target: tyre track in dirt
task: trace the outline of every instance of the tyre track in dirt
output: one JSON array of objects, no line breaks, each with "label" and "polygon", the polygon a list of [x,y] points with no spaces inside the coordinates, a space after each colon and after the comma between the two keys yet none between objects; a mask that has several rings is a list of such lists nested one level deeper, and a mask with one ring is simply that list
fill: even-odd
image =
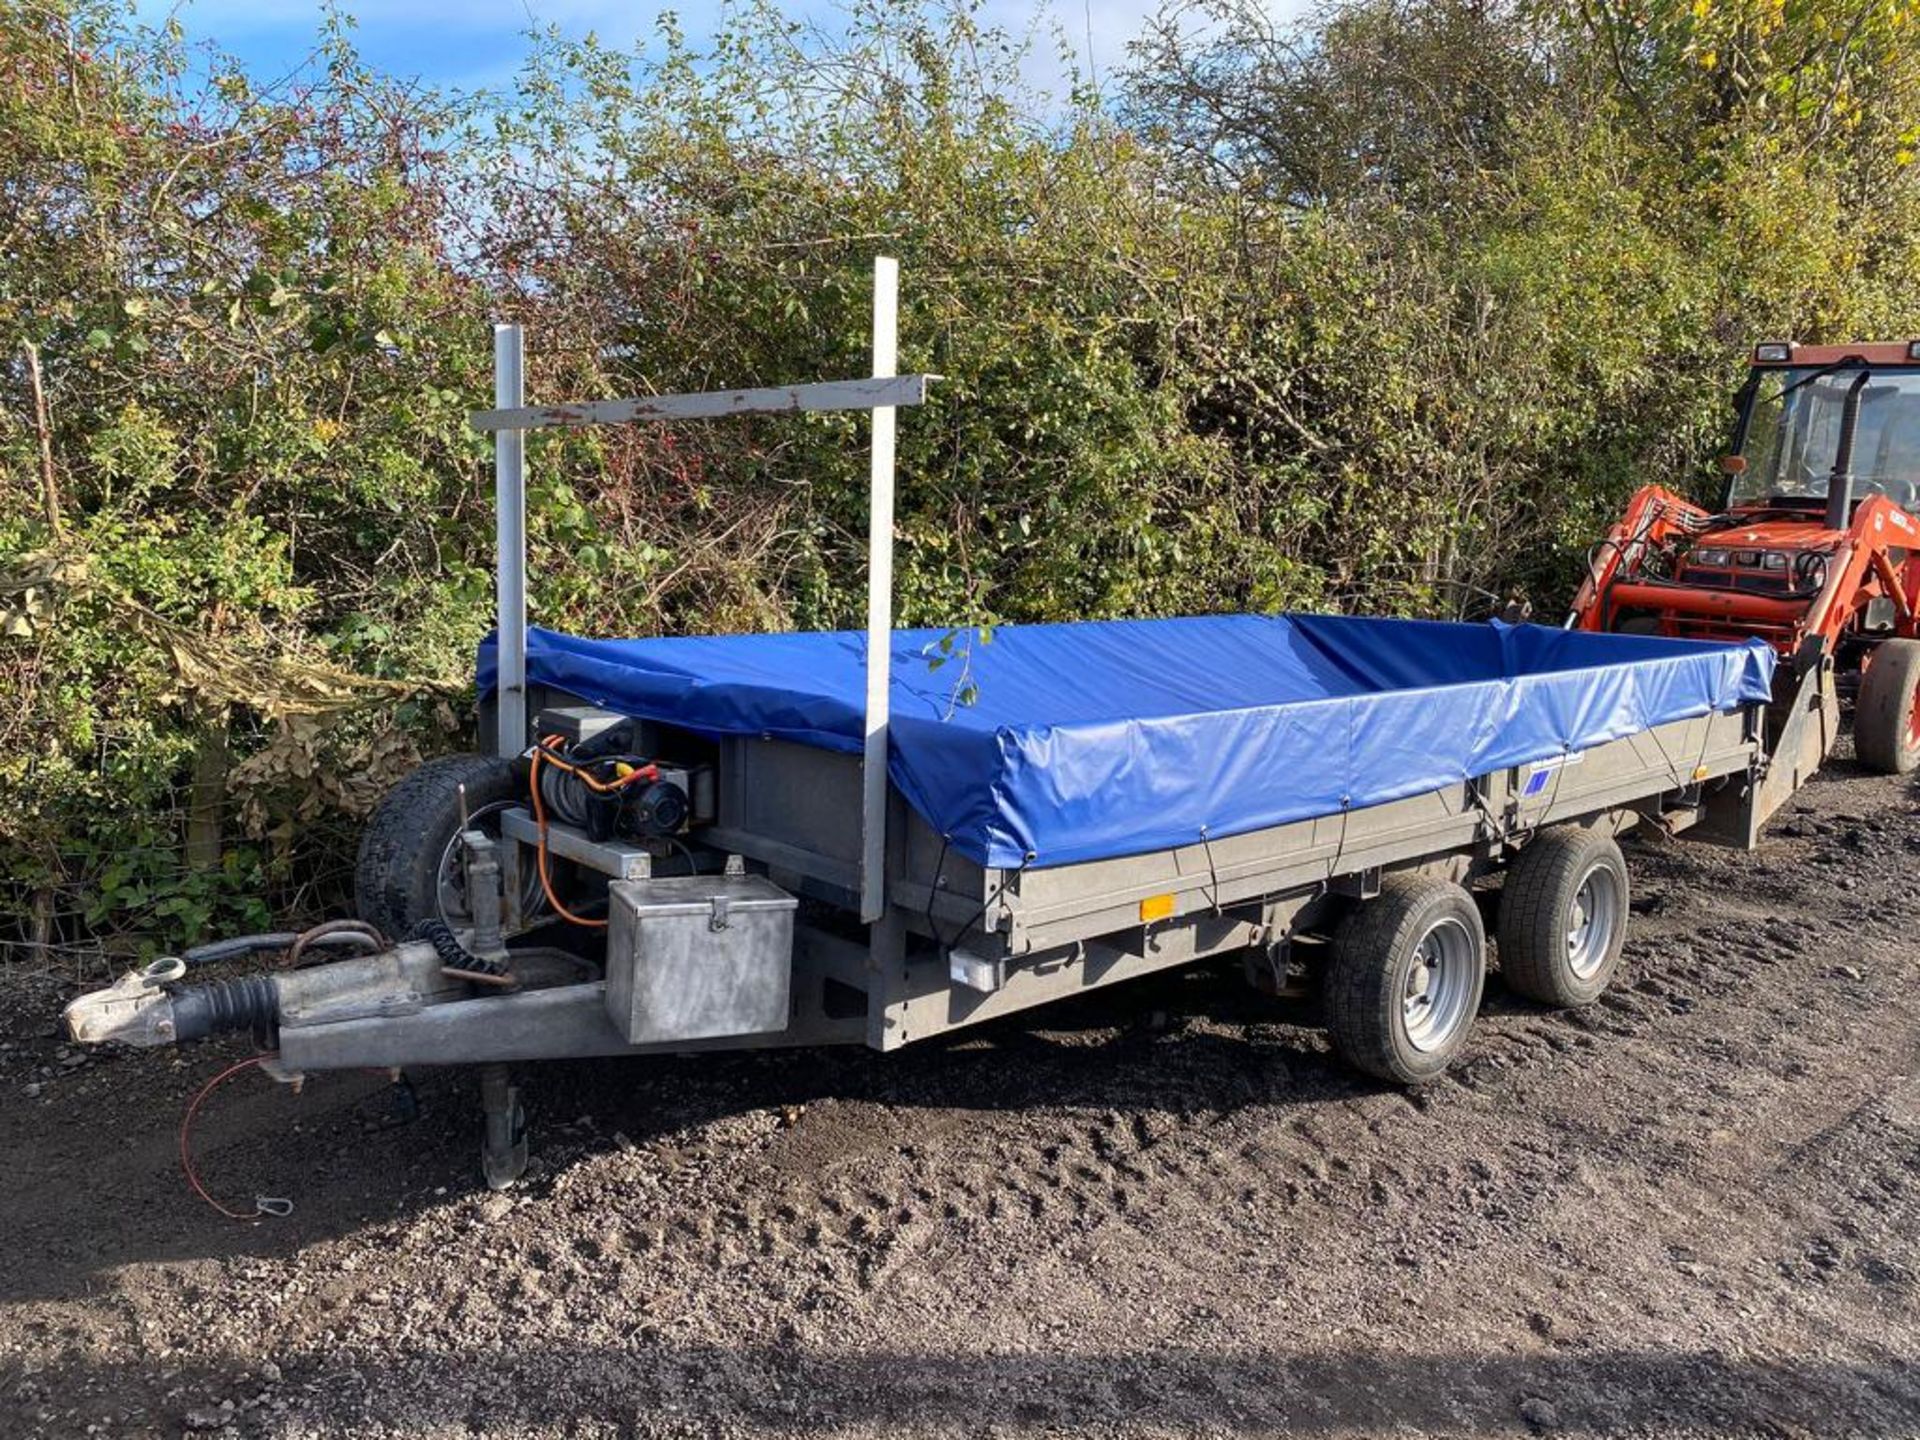
[{"label": "tyre track in dirt", "polygon": [[[424,1120],[388,1129],[372,1076],[226,1100],[205,1131],[203,1167],[233,1191],[271,1175],[301,1207],[284,1226],[229,1227],[182,1196],[168,1161],[179,1103],[217,1057],[124,1056],[52,1081],[39,1099],[0,1110],[0,1135],[29,1166],[0,1215],[21,1242],[0,1265],[0,1433],[235,1433],[240,1435],[1309,1434],[1915,1435],[1920,1429],[1920,1003],[1912,986],[1920,827],[1912,789],[1837,765],[1754,857],[1663,841],[1631,846],[1636,916],[1617,989],[1587,1012],[1547,1015],[1493,984],[1465,1064],[1423,1092],[1383,1090],[1342,1071],[1321,1038],[1223,971],[1150,981],[923,1051],[536,1066],[528,1080],[540,1159],[513,1198],[475,1190],[467,1081],[423,1077]],[[19,1089],[58,996],[16,993],[0,1081]]]}]

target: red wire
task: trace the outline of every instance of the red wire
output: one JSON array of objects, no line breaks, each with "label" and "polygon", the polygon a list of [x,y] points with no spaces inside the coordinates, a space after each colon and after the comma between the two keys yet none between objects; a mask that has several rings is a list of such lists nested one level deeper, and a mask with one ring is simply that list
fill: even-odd
[{"label": "red wire", "polygon": [[244,1213],[231,1210],[212,1197],[202,1184],[195,1170],[190,1147],[191,1126],[197,1112],[214,1090],[231,1077],[243,1070],[260,1065],[270,1059],[276,1058],[276,1052],[268,1052],[250,1057],[230,1066],[207,1082],[187,1105],[179,1132],[179,1145],[182,1167],[191,1189],[207,1204],[224,1217],[238,1221],[252,1221],[264,1214],[257,1201],[254,1212]]}]

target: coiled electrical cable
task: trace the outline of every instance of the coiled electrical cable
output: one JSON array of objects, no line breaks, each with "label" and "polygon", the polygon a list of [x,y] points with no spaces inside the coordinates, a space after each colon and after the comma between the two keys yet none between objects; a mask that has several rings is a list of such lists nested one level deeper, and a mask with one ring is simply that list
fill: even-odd
[{"label": "coiled electrical cable", "polygon": [[417,924],[410,938],[431,944],[445,969],[481,974],[497,978],[507,974],[505,962],[481,957],[468,950],[444,921],[428,917]]}]

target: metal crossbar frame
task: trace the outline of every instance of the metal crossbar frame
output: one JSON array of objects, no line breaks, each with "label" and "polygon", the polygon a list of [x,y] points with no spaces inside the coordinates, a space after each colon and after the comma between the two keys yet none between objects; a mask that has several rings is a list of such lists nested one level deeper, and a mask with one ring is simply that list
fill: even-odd
[{"label": "metal crossbar frame", "polygon": [[743,414],[871,410],[923,403],[930,377],[924,375],[888,376],[865,380],[834,381],[788,386],[667,395],[540,407],[504,408],[472,414],[471,424],[482,431],[513,432],[531,428],[568,428],[604,424],[719,418]]},{"label": "metal crossbar frame", "polygon": [[898,264],[889,256],[874,261],[873,378],[527,407],[525,403],[522,326],[495,325],[495,409],[473,412],[470,424],[494,435],[498,606],[497,753],[516,756],[527,745],[525,465],[524,432],[535,429],[728,417],[738,415],[867,410],[872,412],[867,624],[866,703],[863,752],[861,902],[862,919],[873,924],[886,913],[887,775],[892,614],[892,543],[895,479],[895,409],[923,403],[936,374],[896,375]]}]

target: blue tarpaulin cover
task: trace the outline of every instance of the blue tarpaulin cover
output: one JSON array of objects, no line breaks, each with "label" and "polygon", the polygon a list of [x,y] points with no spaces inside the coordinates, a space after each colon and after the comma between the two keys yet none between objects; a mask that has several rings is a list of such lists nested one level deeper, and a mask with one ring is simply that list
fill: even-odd
[{"label": "blue tarpaulin cover", "polygon": [[[962,630],[939,668],[941,630],[894,633],[890,777],[908,802],[960,853],[991,867],[1047,866],[1161,849],[1394,800],[1514,765],[1551,758],[1682,719],[1769,698],[1774,653],[1760,641],[1734,645],[1514,626],[1326,616],[1223,616],[997,627],[989,642]],[[862,748],[865,634],[828,632],[621,640],[587,640],[535,628],[529,632],[529,678],[609,708],[711,734],[761,734],[846,753]],[[492,639],[480,648],[480,687],[492,689],[495,665]]]}]

